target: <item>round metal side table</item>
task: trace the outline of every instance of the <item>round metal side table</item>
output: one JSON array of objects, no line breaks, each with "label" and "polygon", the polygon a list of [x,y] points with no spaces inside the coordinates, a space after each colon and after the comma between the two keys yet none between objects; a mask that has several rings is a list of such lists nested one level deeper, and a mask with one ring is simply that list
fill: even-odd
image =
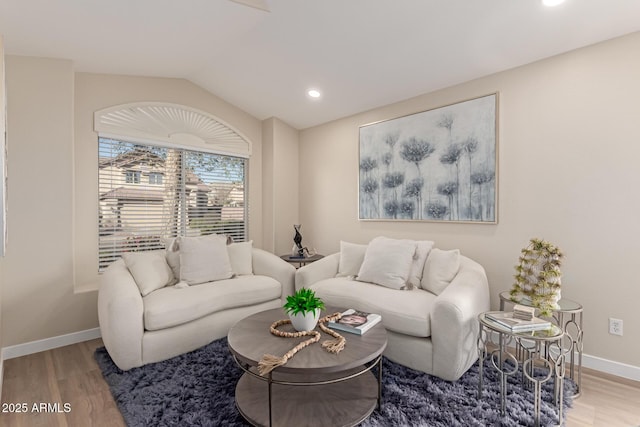
[{"label": "round metal side table", "polygon": [[[479,332],[477,345],[479,357],[478,364],[479,368],[478,399],[482,399],[484,359],[490,358],[493,367],[499,372],[500,382],[501,414],[505,415],[507,388],[507,376],[516,374],[521,366],[523,388],[529,384],[534,384],[534,426],[539,427],[540,423],[541,393],[543,384],[552,379],[554,383],[554,403],[558,410],[558,424],[563,425],[563,388],[565,369],[565,359],[567,352],[563,347],[564,332],[557,326],[552,323],[548,329],[533,331],[515,332],[487,317],[488,312],[478,315],[479,327]],[[497,342],[493,340],[497,337]]]},{"label": "round metal side table", "polygon": [[[576,398],[580,396],[581,392],[581,382],[583,347],[583,306],[577,302],[562,297],[558,302],[559,307],[553,310],[552,319],[563,331],[571,340],[573,348],[569,355],[569,377],[576,383],[576,392],[573,397]],[[499,293],[500,299],[500,311],[504,310],[505,303],[515,304],[519,304],[527,306],[533,306],[529,301],[512,302],[509,290]]]}]

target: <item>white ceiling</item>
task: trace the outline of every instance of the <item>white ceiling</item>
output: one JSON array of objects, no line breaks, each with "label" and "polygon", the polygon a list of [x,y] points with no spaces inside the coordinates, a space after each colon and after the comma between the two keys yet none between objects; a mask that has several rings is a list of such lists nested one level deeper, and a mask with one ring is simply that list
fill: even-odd
[{"label": "white ceiling", "polygon": [[[265,12],[226,0],[0,0],[0,34],[4,34],[6,54],[72,59],[76,71],[186,78],[260,119],[275,116],[300,129],[405,99],[601,41],[640,30],[640,0],[568,0],[557,8],[545,8],[539,0],[266,0],[272,12]],[[324,93],[320,100],[308,99],[306,89],[316,87]]]}]

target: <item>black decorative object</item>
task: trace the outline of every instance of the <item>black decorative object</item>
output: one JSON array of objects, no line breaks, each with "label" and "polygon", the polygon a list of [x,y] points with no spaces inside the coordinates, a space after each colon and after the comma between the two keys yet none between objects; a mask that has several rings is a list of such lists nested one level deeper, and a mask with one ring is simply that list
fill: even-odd
[{"label": "black decorative object", "polygon": [[307,250],[307,248],[304,248],[301,243],[302,241],[302,236],[300,232],[301,226],[303,225],[299,224],[298,225],[294,224],[294,226],[295,234],[293,239],[295,244],[294,249],[292,255],[296,255],[301,258],[305,258],[305,253]]}]

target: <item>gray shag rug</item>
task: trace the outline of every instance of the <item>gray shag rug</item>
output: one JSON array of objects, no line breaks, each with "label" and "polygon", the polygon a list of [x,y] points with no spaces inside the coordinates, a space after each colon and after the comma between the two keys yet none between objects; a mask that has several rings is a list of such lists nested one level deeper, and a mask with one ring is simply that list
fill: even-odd
[{"label": "gray shag rug", "polygon": [[[96,349],[95,357],[128,426],[248,426],[237,410],[234,401],[235,386],[242,373],[230,356],[226,339],[222,338],[194,351],[168,360],[125,371],[117,368],[104,348]],[[457,382],[449,382],[383,359],[383,403],[381,411],[376,410],[360,426],[533,426],[534,406],[533,390],[522,388],[519,374],[509,377],[507,389],[507,403],[505,417],[500,414],[500,399],[498,375],[488,361],[485,368],[483,399],[477,400],[478,367],[476,362]],[[543,388],[543,400],[541,408],[541,426],[557,425],[557,412],[550,402],[553,391],[553,381],[549,381]],[[571,405],[571,396],[575,390],[575,384],[568,378],[565,382],[564,403],[565,412]]]}]

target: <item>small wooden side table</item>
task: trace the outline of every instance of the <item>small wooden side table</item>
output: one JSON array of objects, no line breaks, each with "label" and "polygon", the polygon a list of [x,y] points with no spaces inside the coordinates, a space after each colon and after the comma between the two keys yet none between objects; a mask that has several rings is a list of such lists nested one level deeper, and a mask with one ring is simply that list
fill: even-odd
[{"label": "small wooden side table", "polygon": [[308,264],[322,259],[325,255],[316,254],[312,256],[304,257],[294,256],[289,254],[285,254],[280,256],[281,259],[292,264],[297,264],[297,269]]},{"label": "small wooden side table", "polygon": [[[581,392],[581,381],[583,346],[583,306],[575,301],[563,298],[558,301],[558,308],[554,309],[552,315],[552,319],[570,339],[573,346],[569,356],[569,376],[576,384],[576,392],[573,397],[576,398],[580,396]],[[515,302],[511,300],[509,291],[504,291],[499,294],[500,298],[500,311],[504,310],[505,303],[515,304],[519,304],[527,306],[532,306],[530,302],[526,301]]]}]

